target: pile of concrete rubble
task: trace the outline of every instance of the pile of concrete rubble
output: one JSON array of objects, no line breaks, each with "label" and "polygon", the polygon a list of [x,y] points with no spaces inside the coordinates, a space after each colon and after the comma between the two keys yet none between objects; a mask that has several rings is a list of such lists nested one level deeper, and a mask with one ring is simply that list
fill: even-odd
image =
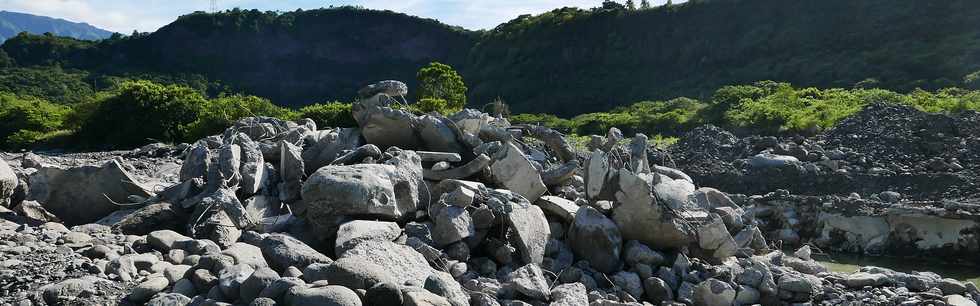
[{"label": "pile of concrete rubble", "polygon": [[146,304],[155,305],[772,305],[809,303],[813,305],[976,305],[977,287],[928,272],[906,273],[871,267],[852,274],[832,273],[812,259],[809,245],[789,255],[775,248],[765,204],[784,198],[733,196],[709,187],[699,187],[689,175],[651,159],[646,135],[626,139],[614,128],[606,136],[593,136],[586,153],[573,148],[561,134],[545,127],[514,125],[475,110],[465,110],[452,116],[416,115],[393,106],[404,92],[389,92],[382,83],[361,91],[362,99],[352,107],[359,128],[320,128],[311,120],[290,122],[269,118],[245,118],[222,133],[182,147],[151,145],[132,152],[107,154],[95,165],[62,166],[59,158],[28,154],[0,159],[0,305]]}]

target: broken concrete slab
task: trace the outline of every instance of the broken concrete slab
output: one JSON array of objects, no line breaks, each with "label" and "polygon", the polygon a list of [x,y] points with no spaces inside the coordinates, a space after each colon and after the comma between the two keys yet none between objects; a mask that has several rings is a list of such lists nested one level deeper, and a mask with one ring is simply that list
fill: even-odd
[{"label": "broken concrete slab", "polygon": [[586,174],[585,179],[586,189],[586,194],[589,199],[598,199],[603,190],[610,173],[610,165],[608,161],[608,154],[600,150],[594,150],[586,166]]},{"label": "broken concrete slab", "polygon": [[152,195],[147,187],[142,186],[134,176],[130,174],[118,161],[112,160],[100,166],[91,165],[65,169],[50,167],[43,167],[29,176],[30,192],[27,200],[34,200],[42,204],[48,210],[68,225],[76,225],[94,222],[120,208],[112,201],[123,202],[131,195],[147,198]]},{"label": "broken concrete slab", "polygon": [[266,186],[269,174],[266,172],[264,156],[256,143],[243,133],[239,133],[234,136],[232,143],[240,147],[241,163],[239,167],[239,173],[241,177],[239,193],[245,196],[253,195]]},{"label": "broken concrete slab", "polygon": [[339,128],[314,132],[314,142],[303,150],[302,157],[304,161],[307,174],[311,174],[320,168],[330,164],[341,155],[343,151],[353,150],[363,145],[361,138],[361,134],[360,129],[352,128]]},{"label": "broken concrete slab", "polygon": [[576,212],[579,210],[579,206],[575,202],[556,196],[541,196],[534,204],[542,208],[545,213],[557,217],[565,223],[571,223],[575,217]]},{"label": "broken concrete slab", "polygon": [[451,152],[442,152],[420,151],[415,151],[420,157],[423,162],[444,162],[457,163],[462,161],[460,154]]},{"label": "broken concrete slab", "polygon": [[669,217],[664,207],[654,198],[652,183],[654,174],[635,174],[626,170],[619,170],[619,185],[621,189],[616,195],[617,201],[621,204],[613,210],[613,219],[620,228],[625,240],[637,240],[656,249],[671,249],[684,246],[693,241],[693,235],[682,222],[676,218]]},{"label": "broken concrete slab", "polygon": [[508,189],[521,195],[529,201],[536,201],[539,197],[545,193],[547,189],[542,180],[538,171],[532,166],[530,162],[520,149],[513,143],[506,143],[503,148],[503,152],[498,152],[497,157],[491,166],[494,179],[500,184]]},{"label": "broken concrete slab", "polygon": [[506,216],[509,224],[516,234],[513,238],[516,245],[521,254],[522,261],[526,263],[541,264],[544,258],[547,243],[551,236],[550,227],[545,217],[544,213],[539,207],[532,205],[526,201],[510,202],[512,209]]},{"label": "broken concrete slab", "polygon": [[304,161],[302,158],[302,149],[292,144],[285,141],[279,141],[280,152],[279,177],[281,181],[279,185],[279,197],[282,202],[287,203],[293,203],[301,199],[301,191],[303,184],[303,179],[306,177]]},{"label": "broken concrete slab", "polygon": [[347,166],[327,166],[318,170],[307,180],[302,189],[302,197],[307,207],[306,219],[315,224],[327,224],[319,221],[330,219],[336,216],[354,215],[359,216],[374,216],[389,220],[399,220],[413,215],[418,208],[419,198],[419,185],[422,179],[422,168],[419,156],[412,151],[401,151],[398,156],[384,164],[363,164]]}]

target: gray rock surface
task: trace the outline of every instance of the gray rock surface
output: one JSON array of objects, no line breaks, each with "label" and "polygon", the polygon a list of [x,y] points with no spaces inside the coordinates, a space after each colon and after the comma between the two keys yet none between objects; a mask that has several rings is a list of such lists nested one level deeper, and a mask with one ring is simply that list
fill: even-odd
[{"label": "gray rock surface", "polygon": [[614,222],[592,207],[584,206],[577,211],[576,216],[568,232],[568,243],[577,258],[589,261],[592,267],[599,271],[606,273],[613,273],[619,270],[620,264],[620,257],[623,245],[623,241],[619,229]]}]

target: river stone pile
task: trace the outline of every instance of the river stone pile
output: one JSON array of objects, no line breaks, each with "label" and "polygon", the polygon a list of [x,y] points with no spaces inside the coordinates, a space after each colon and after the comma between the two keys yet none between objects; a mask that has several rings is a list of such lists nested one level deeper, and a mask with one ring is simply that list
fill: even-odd
[{"label": "river stone pile", "polygon": [[[33,163],[23,162],[20,171],[4,171],[7,164],[0,160],[0,194],[5,198],[0,242],[0,304],[33,305],[101,304],[192,305],[702,305],[901,305],[975,305],[977,287],[927,273],[908,274],[870,267],[853,274],[832,273],[812,259],[808,246],[790,255],[771,248],[749,201],[702,186],[684,172],[649,161],[645,136],[637,135],[627,145],[618,129],[592,139],[587,153],[575,150],[559,133],[543,127],[517,126],[471,109],[448,117],[415,114],[391,108],[392,96],[375,84],[352,109],[360,128],[320,130],[311,120],[290,122],[269,118],[245,118],[222,133],[186,146],[176,182],[157,189],[142,186],[119,159],[84,170],[64,169],[56,175],[38,175]],[[103,192],[104,199],[82,197],[74,211],[62,211],[63,203],[39,196],[59,192]],[[113,208],[94,221],[84,206],[108,203]],[[48,179],[80,170],[89,179],[78,181]],[[70,230],[56,220],[72,220]]]}]

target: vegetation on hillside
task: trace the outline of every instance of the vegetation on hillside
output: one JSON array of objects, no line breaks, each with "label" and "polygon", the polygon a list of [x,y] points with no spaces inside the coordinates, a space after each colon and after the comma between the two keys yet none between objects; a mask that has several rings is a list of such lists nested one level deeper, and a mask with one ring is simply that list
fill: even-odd
[{"label": "vegetation on hillside", "polygon": [[[415,77],[418,68],[435,60],[453,66],[470,85],[466,99],[470,107],[479,107],[500,98],[508,101],[514,113],[541,112],[570,118],[580,114],[607,110],[645,100],[664,100],[684,96],[708,101],[716,89],[729,84],[749,84],[761,80],[780,80],[811,88],[880,88],[907,93],[919,88],[930,91],[951,87],[980,88],[980,2],[969,0],[931,1],[905,0],[861,0],[792,1],[776,0],[700,1],[653,7],[640,1],[629,5],[596,1],[597,9],[560,8],[537,16],[521,16],[488,31],[472,32],[404,14],[348,7],[288,12],[263,12],[255,10],[232,10],[215,14],[199,12],[187,15],[153,33],[138,33],[92,42],[40,35],[19,35],[0,46],[0,67],[13,65],[21,69],[56,66],[70,74],[88,73],[79,78],[97,91],[109,88],[102,80],[108,76],[147,79],[205,89],[211,97],[221,92],[237,92],[264,97],[281,106],[301,106],[314,101],[349,101],[359,87],[379,80],[396,79],[408,82],[415,95],[420,87]],[[61,98],[56,91],[42,96],[59,104]],[[222,81],[218,87],[199,80]],[[40,96],[11,89],[12,93]]]},{"label": "vegetation on hillside", "polygon": [[[415,78],[418,68],[433,61],[458,64],[472,44],[474,34],[457,27],[451,27],[430,19],[423,19],[389,11],[369,10],[351,7],[285,12],[270,12],[236,9],[218,13],[197,12],[184,16],[153,33],[135,33],[129,36],[116,35],[97,42],[83,41],[70,38],[23,34],[7,40],[0,48],[14,64],[23,68],[59,66],[63,68],[88,71],[94,76],[120,76],[128,78],[150,79],[166,83],[170,81],[198,88],[202,85],[196,78],[221,81],[222,88],[268,98],[283,106],[302,106],[313,101],[353,99],[361,86],[380,80],[395,79],[408,82],[411,88],[418,88]],[[204,83],[211,95],[221,92]]]},{"label": "vegetation on hillside", "polygon": [[892,103],[909,105],[928,112],[953,114],[965,111],[980,111],[980,91],[956,88],[950,88],[934,91],[918,89],[906,94],[875,88],[863,88],[845,89],[841,88],[821,89],[810,87],[795,87],[788,83],[764,81],[748,85],[725,86],[715,91],[710,98],[699,100],[688,98],[677,98],[665,101],[645,101],[603,112],[583,114],[569,119],[564,119],[548,114],[522,114],[511,117],[512,122],[542,124],[554,127],[567,133],[582,135],[596,134],[603,135],[611,127],[619,128],[628,134],[640,133],[676,137],[696,127],[706,124],[712,124],[744,134],[752,133],[766,135],[792,135],[797,134],[812,135],[832,127],[841,120],[859,111],[870,103]]},{"label": "vegetation on hillside", "polygon": [[536,16],[521,16],[483,34],[469,54],[466,64],[460,67],[463,76],[474,84],[470,89],[470,101],[486,103],[499,96],[509,101],[515,112],[543,112],[567,118],[584,113],[602,111],[644,100],[662,100],[683,96],[707,100],[715,89],[732,84],[743,84],[772,79],[821,88],[848,88],[872,78],[876,87],[905,93],[920,88],[932,91],[948,87],[963,86],[964,77],[980,69],[980,2],[967,0],[935,1],[897,0],[833,0],[819,1],[741,0],[737,1],[691,1],[675,5],[633,10],[611,3],[595,9],[562,8]]},{"label": "vegetation on hillside", "polygon": [[310,103],[314,101],[350,101],[361,86],[383,79],[406,80],[417,102],[407,109],[417,113],[453,113],[465,105],[503,116],[513,113],[512,122],[546,124],[573,135],[601,134],[614,125],[628,134],[641,132],[665,140],[703,124],[714,124],[739,132],[771,135],[812,134],[826,129],[872,102],[901,103],[931,112],[958,112],[980,108],[980,2],[964,0],[940,1],[836,0],[818,1],[742,0],[738,1],[689,1],[683,4],[652,7],[647,0],[625,5],[607,0],[595,9],[562,8],[536,16],[521,16],[490,31],[472,32],[404,14],[347,7],[291,12],[265,12],[237,9],[215,14],[199,12],[187,15],[154,33],[136,33],[92,42],[50,35],[19,34],[0,45],[0,150],[51,144],[86,148],[131,147],[152,141],[187,142],[219,132],[235,120],[247,116],[271,116],[286,119],[311,118],[321,127],[355,127],[349,102]]}]

